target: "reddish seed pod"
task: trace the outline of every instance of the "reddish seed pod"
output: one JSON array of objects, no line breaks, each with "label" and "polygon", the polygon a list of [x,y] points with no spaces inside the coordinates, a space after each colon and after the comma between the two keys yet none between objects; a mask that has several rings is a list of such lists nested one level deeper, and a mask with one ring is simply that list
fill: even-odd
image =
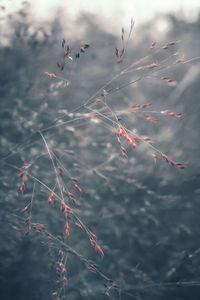
[{"label": "reddish seed pod", "polygon": [[45,72],[46,75],[51,78],[56,78],[56,75],[53,73]]},{"label": "reddish seed pod", "polygon": [[82,226],[80,224],[76,223],[75,222],[75,226],[80,229],[82,229]]},{"label": "reddish seed pod", "polygon": [[25,206],[27,207],[24,207],[21,211],[23,214],[27,209],[29,207]]},{"label": "reddish seed pod", "polygon": [[162,156],[164,160],[168,162],[169,160],[167,156],[163,154]]},{"label": "reddish seed pod", "polygon": [[158,122],[158,120],[153,118],[148,118],[153,122]]},{"label": "reddish seed pod", "polygon": [[64,282],[64,286],[67,286],[67,277],[64,276],[63,280]]},{"label": "reddish seed pod", "polygon": [[22,178],[24,174],[24,172],[20,172],[18,175],[18,178]]},{"label": "reddish seed pod", "polygon": [[121,125],[119,125],[116,131],[117,135],[122,136],[124,135],[124,131]]},{"label": "reddish seed pod", "polygon": [[90,232],[90,236],[96,240],[97,240],[97,236],[94,234]]},{"label": "reddish seed pod", "polygon": [[73,177],[71,179],[76,182],[78,182],[78,179]]},{"label": "reddish seed pod", "polygon": [[57,64],[58,68],[61,68],[61,65],[58,61]]},{"label": "reddish seed pod", "polygon": [[61,205],[61,210],[64,212],[66,208],[65,204],[62,200]]},{"label": "reddish seed pod", "polygon": [[94,248],[96,246],[96,242],[93,240],[91,240],[91,243]]},{"label": "reddish seed pod", "polygon": [[28,229],[25,233],[25,235],[28,235],[30,231],[30,229]]},{"label": "reddish seed pod", "polygon": [[122,156],[125,158],[128,158],[126,153],[122,152]]},{"label": "reddish seed pod", "polygon": [[185,115],[181,113],[177,113],[177,116],[180,118],[185,116]]},{"label": "reddish seed pod", "polygon": [[71,211],[71,209],[68,205],[65,209],[66,214],[67,213]]},{"label": "reddish seed pod", "polygon": [[132,139],[128,137],[127,140],[129,144],[132,144]]},{"label": "reddish seed pod", "polygon": [[137,68],[137,70],[151,69],[159,66],[157,65],[159,64],[153,63],[149,65],[143,65]]},{"label": "reddish seed pod", "polygon": [[100,254],[102,259],[104,258],[104,253],[100,246],[97,246],[97,250],[98,250]]},{"label": "reddish seed pod", "polygon": [[17,231],[20,229],[16,226],[13,226],[12,228]]},{"label": "reddish seed pod", "polygon": [[36,226],[38,227],[42,230],[46,228],[43,224],[37,223]]},{"label": "reddish seed pod", "polygon": [[68,238],[69,236],[69,230],[70,228],[68,224],[65,224],[64,229],[65,227],[65,235],[66,233],[65,237]]},{"label": "reddish seed pod", "polygon": [[70,231],[66,232],[65,238],[68,238],[69,236],[69,232]]},{"label": "reddish seed pod", "polygon": [[110,281],[111,281],[111,279],[102,274],[102,276],[105,280]]},{"label": "reddish seed pod", "polygon": [[[20,168],[22,169],[26,169],[30,167],[31,165],[32,164],[28,163],[24,165]],[[47,72],[46,72],[46,73],[50,74]]]},{"label": "reddish seed pod", "polygon": [[71,214],[67,213],[67,218],[70,219],[71,219]]},{"label": "reddish seed pod", "polygon": [[89,263],[94,265],[96,263],[92,260],[88,260],[88,264]]},{"label": "reddish seed pod", "polygon": [[177,42],[176,41],[172,41],[170,42],[169,42],[165,45],[168,46],[173,45]]},{"label": "reddish seed pod", "polygon": [[178,63],[183,62],[183,59],[179,58],[179,60],[178,58],[176,62]]},{"label": "reddish seed pod", "polygon": [[141,66],[140,66],[136,69],[139,70],[144,70],[145,68],[145,66],[143,65]]},{"label": "reddish seed pod", "polygon": [[175,166],[174,160],[173,162],[171,159],[170,163],[171,161],[172,166]]},{"label": "reddish seed pod", "polygon": [[76,184],[75,185],[76,190],[77,190],[81,193],[82,193],[82,189]]},{"label": "reddish seed pod", "polygon": [[149,65],[146,67],[151,69],[158,66],[156,63],[153,63]]},{"label": "reddish seed pod", "polygon": [[57,292],[53,292],[52,295],[53,296],[57,297],[55,296],[57,296]]},{"label": "reddish seed pod", "polygon": [[25,222],[26,222],[26,225],[29,225],[30,223],[30,217],[28,217]]},{"label": "reddish seed pod", "polygon": [[180,166],[181,169],[185,169],[186,167],[183,165]]},{"label": "reddish seed pod", "polygon": [[64,227],[64,228],[66,231],[67,233],[69,230],[69,225],[66,223]]},{"label": "reddish seed pod", "polygon": [[91,267],[87,268],[91,271],[89,272],[96,273],[94,268]]},{"label": "reddish seed pod", "polygon": [[161,48],[166,49],[170,46],[174,45],[176,42],[177,41],[172,41],[167,43]]}]

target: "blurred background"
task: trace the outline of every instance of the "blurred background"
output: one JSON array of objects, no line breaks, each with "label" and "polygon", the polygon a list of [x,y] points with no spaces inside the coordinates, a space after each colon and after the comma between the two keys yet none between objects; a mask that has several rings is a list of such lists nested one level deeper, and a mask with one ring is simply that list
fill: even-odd
[{"label": "blurred background", "polygon": [[[63,214],[56,202],[49,206],[48,201],[49,193],[44,184],[59,194],[56,184],[56,175],[43,141],[38,131],[42,132],[54,156],[55,163],[65,168],[61,177],[62,187],[74,192],[77,204],[70,203],[76,215],[96,235],[105,255],[103,261],[94,251],[86,234],[75,227],[73,217],[70,221],[71,230],[70,237],[64,242],[87,259],[95,260],[101,272],[118,284],[119,288],[112,288],[98,275],[92,274],[84,263],[75,255],[67,254],[67,278],[66,299],[150,299],[195,300],[200,298],[200,238],[199,234],[200,192],[199,152],[200,146],[199,134],[200,56],[200,1],[125,1],[112,0],[104,1],[44,1],[8,1],[0,1],[0,76],[1,80],[0,91],[0,163],[1,189],[0,212],[1,219],[0,234],[0,299],[51,299],[51,293],[60,289],[60,279],[51,260],[59,261],[60,246],[55,244],[42,245],[43,240],[32,232],[25,236],[26,227],[24,221],[29,216],[28,212],[23,215],[21,211],[34,198],[32,210],[32,222],[44,224],[54,236],[63,242]],[[123,159],[116,135],[116,129],[118,121],[138,136],[151,138],[154,144],[140,142],[134,150],[122,139],[122,144],[127,150],[128,159]],[[19,192],[22,181],[18,176],[21,166],[30,164],[24,193]],[[165,153],[169,158],[186,166],[183,170],[164,161],[159,153]],[[135,104],[140,105],[153,102],[151,106],[128,114],[126,110]],[[69,177],[78,177],[83,193],[78,195]],[[141,113],[148,114],[159,122],[151,122]],[[121,58],[116,56],[116,48],[125,51]],[[162,80],[164,76],[175,79],[173,83]],[[176,41],[175,45],[165,48],[166,42]],[[131,17],[135,23],[130,39]],[[157,153],[160,158],[155,162],[151,155]],[[162,112],[167,110],[174,112],[176,117]],[[42,182],[33,184],[33,176]],[[104,104],[109,105],[110,111],[104,111]],[[91,114],[92,109],[98,110],[100,114]],[[158,68],[145,68],[154,63]],[[68,45],[70,54],[64,57]],[[57,78],[48,77],[52,72]],[[13,231],[13,225],[20,229]],[[63,38],[66,42],[62,48]],[[96,103],[96,98],[102,102]]]}]

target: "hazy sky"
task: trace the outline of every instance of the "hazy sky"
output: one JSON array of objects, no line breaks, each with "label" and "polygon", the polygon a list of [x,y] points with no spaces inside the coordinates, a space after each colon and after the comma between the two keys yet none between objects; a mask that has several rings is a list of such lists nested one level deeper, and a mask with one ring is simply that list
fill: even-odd
[{"label": "hazy sky", "polygon": [[[34,15],[39,18],[44,17],[50,16],[55,11],[55,7],[59,5],[67,8],[68,12],[74,16],[78,14],[82,11],[97,13],[107,18],[120,18],[120,22],[124,23],[132,17],[138,22],[139,22],[151,19],[155,14],[170,12],[175,12],[182,16],[189,18],[197,17],[198,13],[200,10],[200,0],[131,0],[30,0],[26,2],[31,3]],[[0,5],[5,5],[7,11],[11,11],[15,10],[21,6],[22,0],[0,0]]]}]

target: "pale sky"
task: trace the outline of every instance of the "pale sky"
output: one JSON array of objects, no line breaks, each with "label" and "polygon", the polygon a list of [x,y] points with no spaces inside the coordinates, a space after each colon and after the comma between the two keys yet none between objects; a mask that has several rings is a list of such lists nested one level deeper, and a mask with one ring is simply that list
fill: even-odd
[{"label": "pale sky", "polygon": [[[31,4],[34,14],[37,18],[41,18],[50,16],[54,11],[55,7],[59,5],[67,8],[68,12],[74,16],[78,14],[82,11],[101,14],[106,18],[113,18],[121,16],[121,21],[128,20],[132,17],[140,22],[142,21],[151,19],[155,14],[170,12],[177,12],[181,15],[183,15],[188,18],[197,17],[198,13],[200,9],[200,0],[30,0],[26,2],[28,2]],[[5,5],[7,11],[13,11],[21,6],[22,0],[0,0],[0,5]]]},{"label": "pale sky", "polygon": [[[55,11],[57,14],[57,7],[63,7],[70,16],[70,21],[74,19],[82,12],[87,12],[96,14],[98,16],[98,20],[102,22],[109,31],[119,31],[120,26],[129,26],[131,18],[133,18],[136,26],[155,17],[160,27],[160,31],[165,29],[166,24],[160,24],[158,20],[160,15],[171,12],[176,14],[179,17],[184,17],[189,20],[197,18],[200,12],[200,0],[29,0],[28,2],[31,6],[33,16],[38,22],[48,18],[51,22],[51,17],[55,16]],[[0,0],[0,6],[3,5],[6,7],[6,13],[10,13],[15,11],[22,7],[22,0]]]}]

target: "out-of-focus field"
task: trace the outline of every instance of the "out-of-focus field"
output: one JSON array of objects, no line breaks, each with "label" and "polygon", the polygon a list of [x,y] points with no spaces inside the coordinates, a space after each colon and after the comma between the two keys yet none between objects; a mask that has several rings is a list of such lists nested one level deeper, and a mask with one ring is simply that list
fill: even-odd
[{"label": "out-of-focus field", "polygon": [[[145,299],[195,300],[200,298],[200,276],[199,265],[200,242],[199,233],[200,219],[199,148],[200,150],[199,131],[200,59],[193,59],[199,56],[200,43],[199,39],[200,21],[193,23],[186,23],[171,16],[166,16],[171,25],[171,30],[161,37],[153,50],[148,49],[157,38],[154,34],[154,23],[143,24],[133,32],[122,63],[116,63],[115,48],[121,48],[121,33],[117,36],[106,33],[95,18],[89,15],[81,15],[74,24],[75,33],[79,27],[83,34],[80,40],[71,30],[57,18],[50,24],[34,24],[30,18],[28,11],[25,10],[8,18],[8,33],[3,33],[8,45],[0,46],[0,140],[1,146],[0,177],[1,196],[0,209],[1,220],[0,233],[1,240],[0,249],[0,296],[2,300],[49,299],[56,288],[56,271],[48,267],[51,259],[49,252],[32,233],[26,236],[12,229],[13,225],[23,229],[21,220],[15,216],[25,217],[20,212],[33,196],[33,181],[29,176],[24,193],[20,192],[19,168],[26,163],[31,163],[30,173],[52,189],[56,183],[55,172],[43,141],[38,131],[42,131],[49,146],[54,154],[73,177],[78,177],[83,191],[82,195],[77,195],[77,205],[72,204],[75,212],[87,227],[97,235],[105,255],[103,260],[93,251],[84,230],[80,231],[73,227],[67,243],[84,257],[96,260],[100,270],[119,285],[119,289],[110,289],[110,299]],[[139,78],[137,82],[107,95],[103,100],[111,109],[106,116],[118,122],[113,113],[119,114],[120,122],[139,136],[152,138],[153,146],[176,162],[184,163],[187,167],[183,170],[164,161],[161,156],[155,163],[151,153],[158,153],[147,143],[140,143],[135,150],[126,144],[128,159],[122,157],[116,134],[116,124],[97,114],[96,119],[84,106],[72,115],[68,113],[84,103],[112,78],[124,69],[147,55],[147,58],[104,88],[113,90]],[[69,255],[67,262],[68,286],[66,290],[66,299],[105,299],[103,280],[98,275],[92,274],[76,256]],[[52,234],[62,239],[62,214],[58,206],[48,204],[48,193],[42,185],[36,183],[34,193],[34,204],[32,208],[32,222],[44,224]],[[138,113],[123,114],[124,110],[135,104],[143,104],[151,102],[152,106],[144,110],[159,121],[152,122]],[[63,49],[61,45],[63,37],[72,49],[72,60],[68,59],[62,72],[56,63],[62,61]],[[100,109],[102,104],[95,104],[96,98],[101,99],[103,88],[90,101],[91,107]],[[139,69],[141,65],[148,65],[153,63],[159,64],[158,71]],[[183,118],[175,117],[157,112],[167,110],[184,114]],[[165,49],[161,47],[170,41],[178,41],[171,49]],[[160,78],[165,76],[176,79],[176,84],[170,84]],[[80,47],[85,44],[91,45],[85,52],[80,52]],[[44,72],[55,73],[57,78],[49,78]],[[63,175],[63,180],[72,188],[72,184]],[[129,28],[125,28],[125,37],[127,38]],[[178,59],[183,59],[182,63],[176,63]],[[79,51],[80,57],[74,58]],[[63,126],[60,122],[68,122]]]}]

